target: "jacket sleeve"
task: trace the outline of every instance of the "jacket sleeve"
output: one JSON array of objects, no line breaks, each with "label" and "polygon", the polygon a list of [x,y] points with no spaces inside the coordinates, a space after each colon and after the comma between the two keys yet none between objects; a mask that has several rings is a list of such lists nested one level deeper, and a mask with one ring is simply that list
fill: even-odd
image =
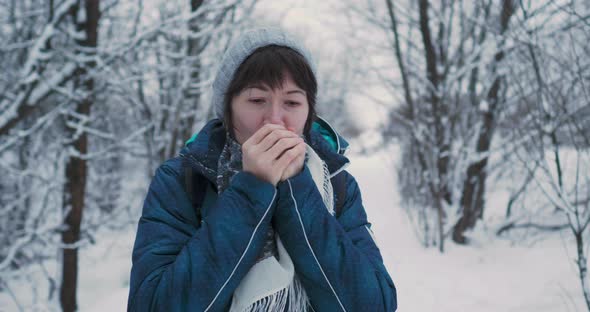
[{"label": "jacket sleeve", "polygon": [[181,183],[180,170],[167,162],[157,170],[146,196],[141,217],[139,221],[133,253],[128,311],[221,311],[229,306],[233,292],[255,261],[263,245],[275,204],[276,190],[271,184],[263,181],[248,173],[242,172],[236,174],[228,187],[209,210],[209,214],[199,226],[191,203]]},{"label": "jacket sleeve", "polygon": [[380,252],[374,241],[362,202],[359,188],[354,178],[346,172],[347,178],[347,194],[341,215],[337,219],[327,211],[308,169],[305,165],[302,172],[287,181],[279,183],[278,204],[272,221],[294,263],[296,271],[304,286],[316,311],[395,311],[397,307],[396,289],[384,266]]}]

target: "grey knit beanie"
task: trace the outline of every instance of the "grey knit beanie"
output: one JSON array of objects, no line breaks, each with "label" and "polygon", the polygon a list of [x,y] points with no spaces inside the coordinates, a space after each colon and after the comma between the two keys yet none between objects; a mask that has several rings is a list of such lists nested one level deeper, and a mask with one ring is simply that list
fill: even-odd
[{"label": "grey knit beanie", "polygon": [[257,49],[269,45],[276,45],[288,47],[300,53],[306,60],[315,76],[317,77],[316,68],[310,53],[294,36],[278,28],[258,28],[246,32],[239,37],[233,42],[225,53],[212,85],[212,100],[217,118],[223,120],[224,110],[224,97],[236,71],[245,59]]}]

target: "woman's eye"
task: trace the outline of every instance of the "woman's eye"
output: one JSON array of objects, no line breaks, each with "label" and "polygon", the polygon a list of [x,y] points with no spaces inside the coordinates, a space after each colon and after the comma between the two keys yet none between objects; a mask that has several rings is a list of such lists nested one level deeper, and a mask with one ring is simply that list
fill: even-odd
[{"label": "woman's eye", "polygon": [[260,99],[256,98],[257,99],[249,99],[250,102],[256,104],[260,104],[264,103],[265,100],[264,99]]},{"label": "woman's eye", "polygon": [[287,101],[286,104],[291,107],[295,107],[301,104],[298,102],[291,101]]}]

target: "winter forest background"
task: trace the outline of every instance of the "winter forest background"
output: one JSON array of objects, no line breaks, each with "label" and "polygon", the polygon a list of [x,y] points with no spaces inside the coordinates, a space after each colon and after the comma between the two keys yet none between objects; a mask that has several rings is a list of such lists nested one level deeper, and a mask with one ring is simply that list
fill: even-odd
[{"label": "winter forest background", "polygon": [[150,179],[159,164],[176,154],[184,142],[211,117],[209,86],[226,45],[243,30],[255,25],[280,25],[303,38],[314,54],[319,67],[319,112],[352,143],[350,171],[356,176],[386,264],[398,289],[399,311],[590,311],[590,288],[587,273],[590,213],[590,1],[580,0],[361,0],[329,1],[211,0],[0,0],[0,311],[125,311],[135,229]]}]

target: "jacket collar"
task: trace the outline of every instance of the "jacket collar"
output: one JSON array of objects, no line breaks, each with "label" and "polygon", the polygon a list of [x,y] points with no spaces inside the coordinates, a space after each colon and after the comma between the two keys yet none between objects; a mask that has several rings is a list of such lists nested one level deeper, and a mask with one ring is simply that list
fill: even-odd
[{"label": "jacket collar", "polygon": [[[226,136],[226,131],[220,119],[211,119],[201,130],[196,133],[186,142],[185,146],[180,152],[180,156],[183,162],[194,169],[198,173],[204,176],[215,185],[217,173],[218,160],[225,144]],[[331,175],[332,176],[341,171],[349,162],[348,158],[343,154],[347,151],[348,144],[325,120],[318,118],[313,125],[308,139],[308,143],[326,164]]]}]

